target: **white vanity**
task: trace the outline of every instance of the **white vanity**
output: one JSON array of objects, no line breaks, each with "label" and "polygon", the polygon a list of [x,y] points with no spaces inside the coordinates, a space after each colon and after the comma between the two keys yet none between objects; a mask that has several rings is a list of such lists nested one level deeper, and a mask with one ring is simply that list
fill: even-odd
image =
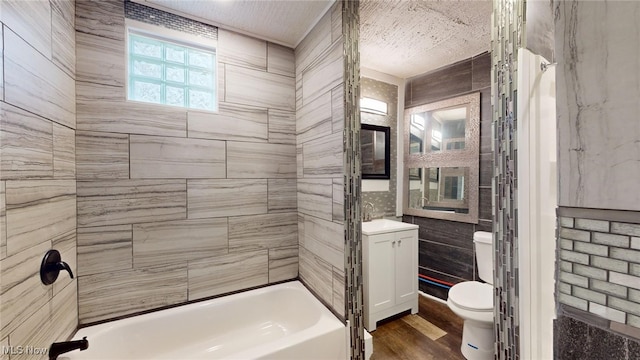
[{"label": "white vanity", "polygon": [[369,331],[375,331],[377,321],[410,309],[413,314],[418,313],[418,225],[384,219],[362,222],[364,295],[364,327]]}]

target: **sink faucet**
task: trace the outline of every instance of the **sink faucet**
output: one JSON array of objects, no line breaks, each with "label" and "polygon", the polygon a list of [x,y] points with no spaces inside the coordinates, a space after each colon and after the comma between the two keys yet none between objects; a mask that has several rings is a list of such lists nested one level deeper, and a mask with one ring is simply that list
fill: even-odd
[{"label": "sink faucet", "polygon": [[49,360],[56,360],[58,356],[64,353],[74,350],[78,349],[82,351],[87,349],[89,345],[88,340],[84,336],[82,340],[62,342],[53,343],[49,349],[48,353],[49,355]]},{"label": "sink faucet", "polygon": [[374,209],[374,205],[370,202],[365,202],[367,201],[363,202],[363,212],[364,222],[367,222],[372,220],[372,216],[375,208]]}]

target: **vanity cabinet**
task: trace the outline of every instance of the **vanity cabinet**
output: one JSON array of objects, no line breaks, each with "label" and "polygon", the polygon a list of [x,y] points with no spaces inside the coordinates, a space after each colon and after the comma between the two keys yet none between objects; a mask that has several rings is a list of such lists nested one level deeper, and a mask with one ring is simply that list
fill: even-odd
[{"label": "vanity cabinet", "polygon": [[363,223],[363,263],[364,297],[364,314],[365,328],[369,331],[375,330],[377,321],[407,310],[414,314],[418,312],[418,226],[389,220],[376,220]]}]

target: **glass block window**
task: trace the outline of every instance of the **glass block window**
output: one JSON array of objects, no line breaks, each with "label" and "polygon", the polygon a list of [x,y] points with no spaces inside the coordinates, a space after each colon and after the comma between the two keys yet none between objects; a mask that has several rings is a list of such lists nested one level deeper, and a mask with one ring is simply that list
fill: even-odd
[{"label": "glass block window", "polygon": [[129,34],[128,59],[128,99],[138,101],[212,111],[217,111],[216,96],[215,49],[196,48],[188,45],[140,34],[130,30]]}]

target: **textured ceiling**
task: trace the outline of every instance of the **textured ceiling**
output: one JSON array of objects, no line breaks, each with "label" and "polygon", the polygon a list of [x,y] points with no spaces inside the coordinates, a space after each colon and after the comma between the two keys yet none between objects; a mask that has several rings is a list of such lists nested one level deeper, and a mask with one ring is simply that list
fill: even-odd
[{"label": "textured ceiling", "polygon": [[[409,78],[482,53],[490,49],[490,21],[492,6],[491,0],[435,0],[419,1],[397,0],[360,0],[360,51],[361,66],[401,78]],[[259,38],[294,48],[330,7],[334,0],[133,0],[141,3]]]},{"label": "textured ceiling", "polygon": [[479,54],[490,49],[490,22],[492,7],[492,1],[453,0],[435,1],[395,1],[361,0],[360,11],[360,56],[361,66],[403,78],[409,78]]},{"label": "textured ceiling", "polygon": [[290,47],[295,47],[311,28],[330,7],[334,0],[194,0],[134,0],[134,1],[190,18],[255,37]]}]

